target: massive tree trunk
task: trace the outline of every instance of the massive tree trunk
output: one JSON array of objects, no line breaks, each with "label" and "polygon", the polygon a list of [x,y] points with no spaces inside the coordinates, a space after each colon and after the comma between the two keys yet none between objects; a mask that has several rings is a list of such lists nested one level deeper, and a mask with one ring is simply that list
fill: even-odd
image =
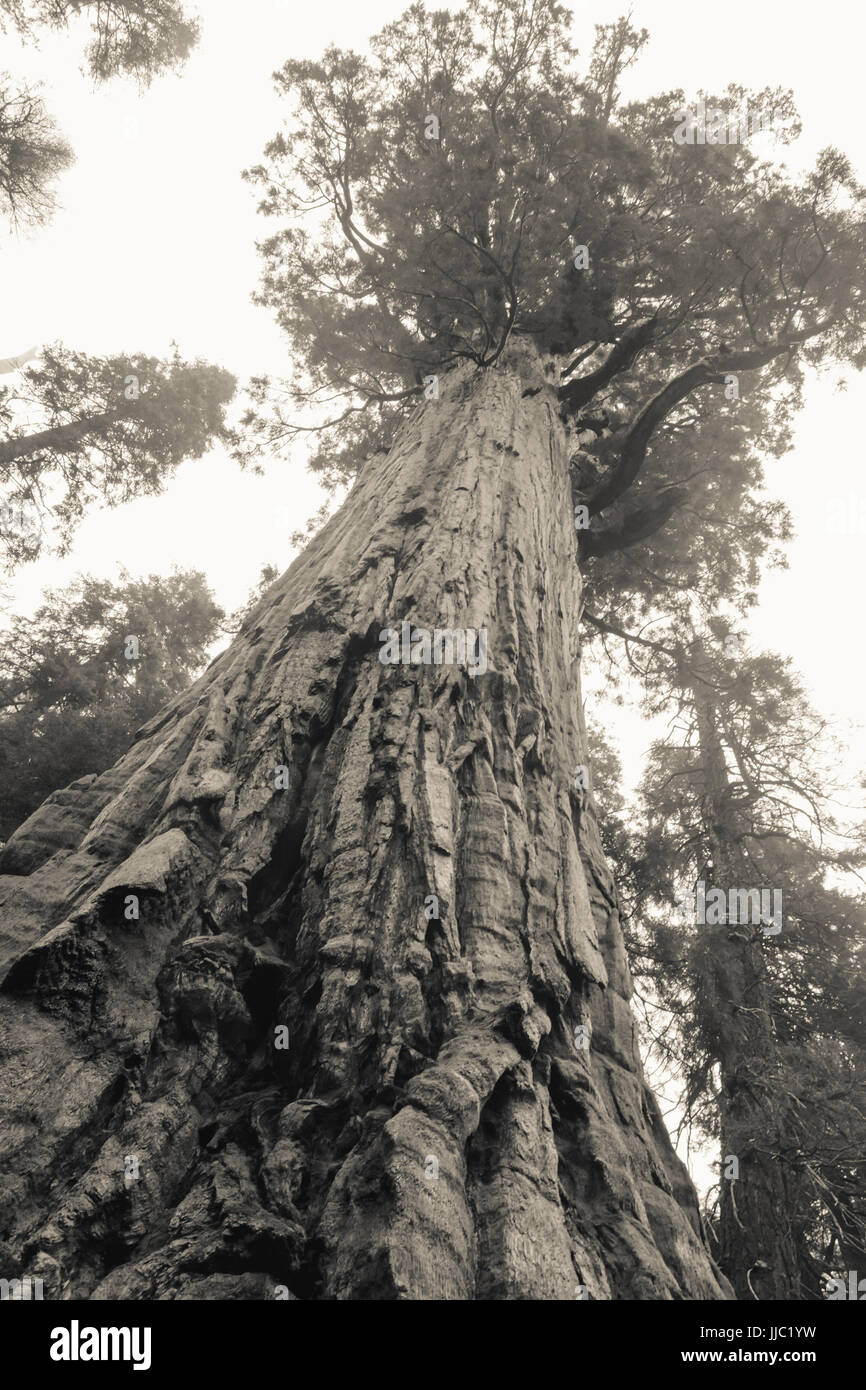
[{"label": "massive tree trunk", "polygon": [[[573,770],[586,761],[579,681],[579,578],[566,451],[554,393],[533,350],[514,346],[491,372],[462,367],[441,379],[441,392],[364,471],[346,504],[257,606],[232,645],[191,689],[142,730],[128,755],[110,771],[55,794],[11,839],[1,857],[4,1263],[46,1279],[46,1297],[130,1298],[513,1299],[693,1299],[731,1296],[704,1243],[695,1195],[641,1072],[614,884],[600,848],[594,809]],[[487,629],[488,669],[473,675],[459,664],[382,664],[380,632],[407,619],[417,628]]]}]

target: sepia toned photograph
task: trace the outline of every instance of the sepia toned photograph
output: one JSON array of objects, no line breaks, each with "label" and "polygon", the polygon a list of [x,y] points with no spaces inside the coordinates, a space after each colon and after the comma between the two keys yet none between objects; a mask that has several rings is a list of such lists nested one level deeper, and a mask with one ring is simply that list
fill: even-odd
[{"label": "sepia toned photograph", "polygon": [[[569,1302],[568,1331],[608,1339],[633,1316],[675,1363],[808,1363],[827,1376],[831,1346],[860,1325],[839,1303],[866,1300],[866,730],[864,724],[866,126],[861,112],[865,13],[836,0],[807,16],[776,0],[687,9],[668,0],[455,0],[446,7],[420,0],[0,0],[0,1304],[0,1325],[36,1369],[61,1378],[70,1362],[114,1362],[153,1374],[197,1366],[184,1329],[252,1326],[253,1302]],[[277,1340],[302,1326],[285,1305],[256,1316]]]}]

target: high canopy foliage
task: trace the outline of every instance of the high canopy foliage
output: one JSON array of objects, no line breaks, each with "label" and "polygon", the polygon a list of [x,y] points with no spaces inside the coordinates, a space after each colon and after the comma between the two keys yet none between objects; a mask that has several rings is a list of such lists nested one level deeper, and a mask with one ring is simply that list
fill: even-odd
[{"label": "high canopy foliage", "polygon": [[[0,778],[3,788],[0,842],[52,792],[80,777],[108,768],[128,747],[137,728],[186,687],[205,663],[209,646],[219,634],[223,615],[201,573],[176,571],[169,576],[136,580],[123,573],[118,584],[84,575],[63,589],[47,591],[34,615],[13,617],[0,649]],[[139,657],[128,656],[127,636],[137,638]]]},{"label": "high canopy foliage", "polygon": [[0,388],[0,482],[4,511],[0,531],[0,547],[7,566],[37,557],[45,541],[44,523],[50,521],[59,528],[60,549],[68,548],[73,530],[87,507],[99,501],[110,506],[160,491],[171,472],[185,459],[201,457],[211,445],[235,439],[226,421],[226,407],[234,395],[236,382],[229,372],[200,361],[184,362],[177,353],[165,360],[142,354],[97,357],[57,345],[44,349],[38,362],[24,370],[10,385]]},{"label": "high canopy foliage", "polygon": [[87,52],[89,72],[98,80],[104,80],[119,74],[132,74],[145,84],[161,71],[181,65],[188,57],[199,38],[199,22],[188,17],[177,0],[0,0],[0,24],[4,16],[26,39],[33,39],[42,28],[62,29],[81,15],[89,21],[93,37]]},{"label": "high canopy foliage", "polygon": [[[761,496],[762,458],[785,450],[805,366],[828,359],[863,364],[864,196],[842,155],[826,150],[811,174],[797,181],[755,154],[749,143],[680,144],[673,138],[687,100],[681,90],[624,105],[619,80],[647,39],[626,21],[598,27],[595,49],[583,65],[568,38],[569,12],[550,0],[471,0],[460,12],[428,11],[418,3],[371,41],[369,56],[329,48],[320,62],[289,60],[275,76],[288,108],[287,121],[248,178],[263,190],[261,209],[277,226],[262,245],[265,267],[260,300],[272,308],[287,338],[297,375],[291,384],[259,380],[246,422],[253,438],[278,449],[313,429],[322,437],[312,461],[330,483],[348,480],[373,450],[387,448],[397,422],[424,402],[423,379],[465,359],[492,370],[511,335],[530,337],[560,382],[561,407],[576,436],[574,500],[587,505],[592,525],[580,540],[595,607],[613,600],[622,619],[647,612],[659,597],[684,587],[722,593],[742,610],[754,601],[759,560],[789,533],[786,510]],[[786,142],[800,130],[791,97],[781,90],[750,93],[734,86],[706,103],[725,112],[772,111],[774,138]],[[580,416],[588,409],[605,426],[587,443]],[[740,400],[728,402],[723,389],[731,372],[741,378]],[[588,247],[589,268],[575,268],[578,246]]]}]

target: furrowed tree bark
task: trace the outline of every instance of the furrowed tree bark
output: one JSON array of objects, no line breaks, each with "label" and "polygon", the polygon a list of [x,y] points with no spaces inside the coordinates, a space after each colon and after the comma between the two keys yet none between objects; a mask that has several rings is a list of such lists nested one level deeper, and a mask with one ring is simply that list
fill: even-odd
[{"label": "furrowed tree bark", "polygon": [[[304,1299],[575,1299],[693,1299],[731,1296],[704,1243],[695,1195],[641,1072],[614,884],[601,852],[594,807],[573,774],[587,760],[579,681],[580,584],[567,458],[555,391],[533,349],[510,345],[494,371],[457,367],[384,456],[371,460],[344,506],[260,602],[236,639],[193,687],[146,727],[119,765],[54,795],[11,839],[0,857],[3,1187],[4,1264],[46,1278],[46,1296],[137,1299],[294,1297]],[[421,628],[487,629],[488,671],[473,676],[459,665],[382,665],[380,631],[407,619]]]}]

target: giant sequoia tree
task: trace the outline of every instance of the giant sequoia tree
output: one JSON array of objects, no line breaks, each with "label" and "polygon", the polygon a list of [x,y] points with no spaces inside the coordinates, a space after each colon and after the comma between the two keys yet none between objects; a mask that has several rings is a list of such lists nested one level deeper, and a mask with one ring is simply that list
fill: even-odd
[{"label": "giant sequoia tree", "polygon": [[[813,175],[795,184],[736,141],[678,144],[680,92],[623,107],[618,78],[643,42],[625,23],[603,29],[585,69],[569,46],[566,12],[549,0],[473,0],[457,15],[414,8],[374,40],[369,59],[330,49],[319,63],[289,62],[278,75],[289,115],[253,178],[271,222],[261,295],[284,327],[296,374],[291,385],[260,381],[246,422],[254,443],[276,448],[310,430],[322,435],[314,464],[354,486],[344,506],[248,615],[235,641],[195,685],[141,729],[128,755],[88,785],[57,794],[16,832],[0,859],[4,974],[0,1006],[6,1044],[4,1230],[10,1261],[45,1275],[48,1289],[99,1298],[270,1296],[335,1299],[724,1298],[732,1292],[707,1251],[693,1191],[640,1070],[616,893],[581,770],[587,758],[580,694],[581,563],[641,556],[619,585],[625,610],[647,603],[659,564],[674,583],[708,582],[715,559],[732,596],[747,593],[767,530],[784,526],[757,496],[761,453],[781,451],[804,369],[825,358],[858,363],[863,348],[861,196],[841,155],[825,153]],[[773,108],[782,135],[796,123],[784,93],[750,98]],[[485,660],[459,660],[469,633],[486,637]],[[731,89],[716,105],[732,113],[747,95]]]}]

